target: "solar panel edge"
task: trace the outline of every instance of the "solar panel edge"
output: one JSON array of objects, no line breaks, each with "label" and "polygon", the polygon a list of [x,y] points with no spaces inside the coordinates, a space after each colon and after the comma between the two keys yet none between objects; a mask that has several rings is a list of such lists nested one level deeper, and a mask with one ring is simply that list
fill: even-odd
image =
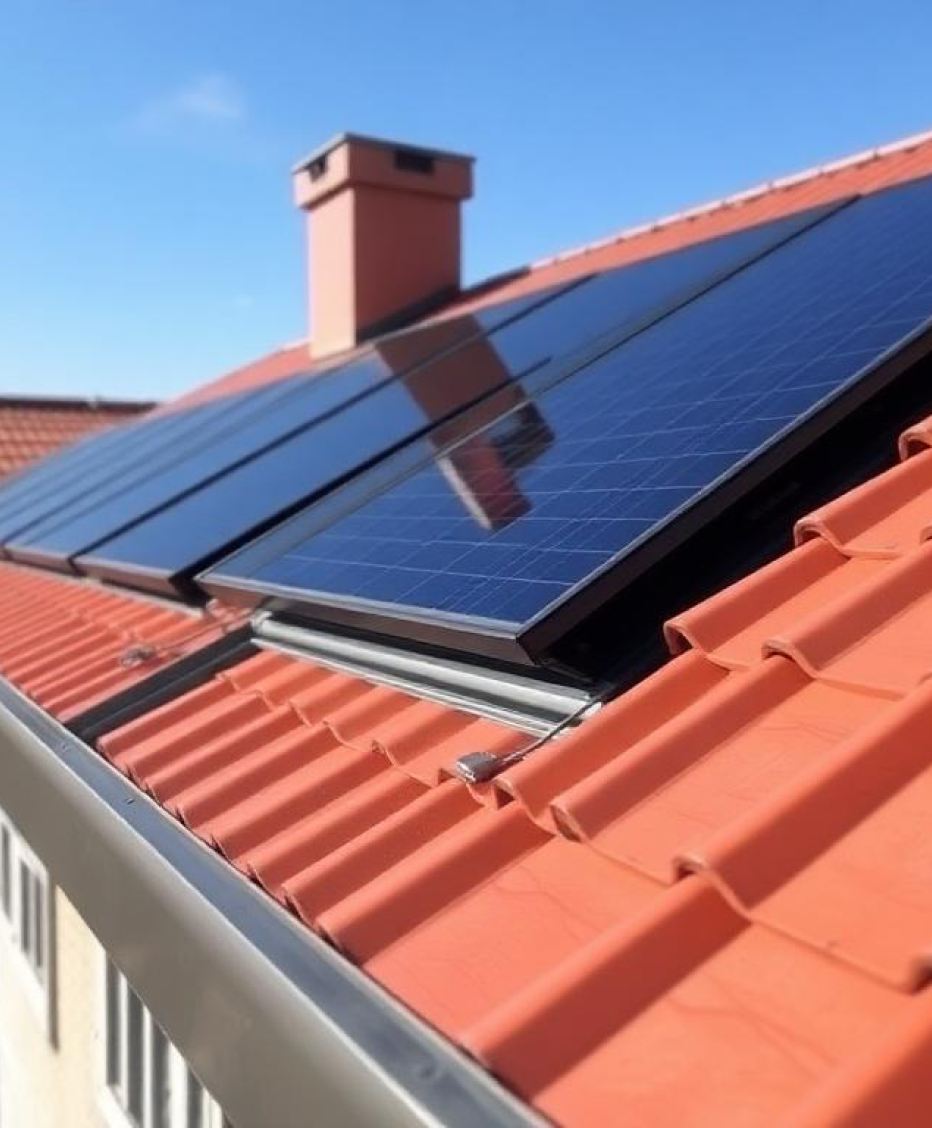
[{"label": "solar panel edge", "polygon": [[405,607],[394,614],[391,608],[364,601],[347,600],[341,603],[302,601],[300,607],[278,594],[272,596],[249,584],[230,586],[220,576],[213,576],[202,586],[213,597],[272,614],[284,614],[309,626],[344,629],[384,639],[390,638],[452,653],[470,653],[481,658],[502,662],[510,666],[535,667],[535,663],[516,632],[503,630],[501,623],[489,622],[487,630],[477,633],[477,621],[463,616],[450,615],[444,621],[434,616],[413,614]]}]

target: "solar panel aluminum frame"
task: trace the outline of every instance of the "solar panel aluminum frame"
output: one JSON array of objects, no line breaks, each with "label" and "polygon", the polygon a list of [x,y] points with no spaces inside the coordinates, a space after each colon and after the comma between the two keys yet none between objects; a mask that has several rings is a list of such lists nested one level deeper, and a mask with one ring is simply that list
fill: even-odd
[{"label": "solar panel aluminum frame", "polygon": [[322,630],[332,629],[362,632],[375,638],[403,640],[409,644],[452,655],[466,653],[514,667],[548,667],[561,676],[579,677],[583,671],[559,665],[550,654],[555,644],[569,632],[592,618],[603,606],[718,515],[740,504],[742,499],[915,364],[932,356],[932,320],[930,316],[920,326],[865,366],[791,425],[739,462],[694,497],[524,624],[510,624],[466,616],[299,589],[257,583],[245,578],[223,577],[222,566],[197,578],[203,588],[230,603],[252,609],[261,608],[276,616]]}]

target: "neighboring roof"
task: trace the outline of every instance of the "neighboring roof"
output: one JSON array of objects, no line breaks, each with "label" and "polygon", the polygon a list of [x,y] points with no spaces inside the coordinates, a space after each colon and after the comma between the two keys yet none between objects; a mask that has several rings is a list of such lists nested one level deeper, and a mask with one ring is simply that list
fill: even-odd
[{"label": "neighboring roof", "polygon": [[[590,274],[647,258],[852,195],[869,193],[932,174],[932,130],[749,188],[735,194],[622,231],[606,239],[481,282],[434,316],[450,316],[507,300]],[[313,343],[305,340],[288,345],[171,402],[173,406],[187,406],[216,396],[263,385],[305,371],[313,362]]]},{"label": "neighboring roof", "polygon": [[94,432],[127,420],[151,408],[152,404],[147,402],[63,399],[0,396],[0,477],[4,477]]},{"label": "neighboring roof", "polygon": [[[531,747],[532,736],[276,652],[254,654],[98,739],[99,751],[192,831],[543,1113],[563,1123],[740,1124],[903,1124],[920,1119],[932,1096],[932,997],[928,993],[932,858],[926,842],[932,791],[928,734],[932,712],[932,517],[932,419],[903,433],[900,464],[798,523],[797,545],[772,564],[665,625],[672,657],[664,667],[569,733],[543,744],[488,784],[472,789],[450,774],[464,752],[503,754]],[[240,620],[195,617],[83,582],[4,566],[0,672],[61,719],[75,718],[139,673],[133,664],[222,633]],[[932,173],[932,140],[926,136],[614,242],[530,272],[540,286],[565,271],[601,268],[829,199]],[[236,388],[280,375],[307,350],[300,346],[234,375]]]}]

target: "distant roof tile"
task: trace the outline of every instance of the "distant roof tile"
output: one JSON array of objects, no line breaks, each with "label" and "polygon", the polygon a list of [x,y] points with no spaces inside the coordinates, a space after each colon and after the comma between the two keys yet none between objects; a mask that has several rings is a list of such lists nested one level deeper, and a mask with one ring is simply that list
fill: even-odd
[{"label": "distant roof tile", "polygon": [[149,403],[114,402],[86,400],[62,400],[20,397],[0,397],[0,478],[14,473],[57,450],[101,429],[126,421],[151,407]]}]

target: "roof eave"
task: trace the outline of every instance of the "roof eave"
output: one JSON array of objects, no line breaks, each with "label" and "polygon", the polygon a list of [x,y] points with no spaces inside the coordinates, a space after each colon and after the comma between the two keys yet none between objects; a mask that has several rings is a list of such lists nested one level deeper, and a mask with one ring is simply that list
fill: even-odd
[{"label": "roof eave", "polygon": [[321,1124],[529,1125],[540,1121],[485,1073],[392,1000],[370,980],[282,910],[166,814],[91,749],[0,678],[0,785],[5,809],[46,864],[48,872],[135,987],[159,1023],[233,1121],[242,1126],[267,1123],[272,1110],[278,1125],[305,1124],[310,1113]]}]

